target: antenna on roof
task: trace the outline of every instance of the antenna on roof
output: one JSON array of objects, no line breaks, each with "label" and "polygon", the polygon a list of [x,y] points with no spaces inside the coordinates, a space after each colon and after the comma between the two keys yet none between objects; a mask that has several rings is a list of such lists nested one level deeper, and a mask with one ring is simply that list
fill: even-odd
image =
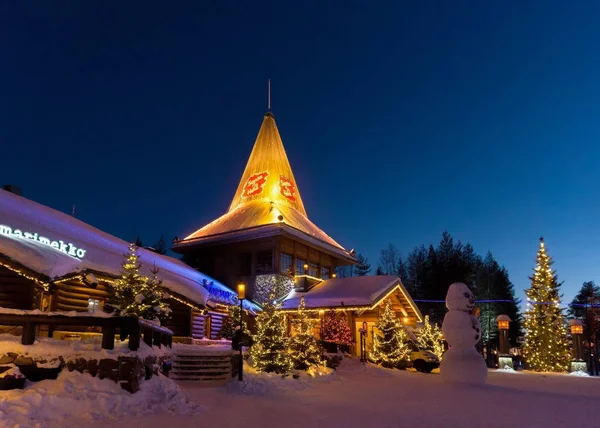
[{"label": "antenna on roof", "polygon": [[270,79],[268,79],[268,111],[272,110],[271,109],[271,87],[270,83],[271,83]]}]

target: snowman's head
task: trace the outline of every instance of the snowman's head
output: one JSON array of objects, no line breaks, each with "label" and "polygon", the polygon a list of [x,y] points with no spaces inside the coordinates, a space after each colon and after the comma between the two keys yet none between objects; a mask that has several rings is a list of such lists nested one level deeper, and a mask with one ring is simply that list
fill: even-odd
[{"label": "snowman's head", "polygon": [[449,288],[446,298],[446,305],[449,310],[459,310],[469,312],[474,308],[475,302],[473,294],[469,288],[463,283],[453,283]]}]

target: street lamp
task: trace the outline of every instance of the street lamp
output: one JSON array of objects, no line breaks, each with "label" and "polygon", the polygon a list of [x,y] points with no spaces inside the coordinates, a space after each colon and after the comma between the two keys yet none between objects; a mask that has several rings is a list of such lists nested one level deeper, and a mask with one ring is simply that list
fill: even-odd
[{"label": "street lamp", "polygon": [[238,377],[238,381],[243,381],[243,355],[242,350],[243,346],[243,301],[245,298],[245,283],[238,283],[238,295],[240,302],[240,333],[239,338],[240,336],[239,347],[239,356]]},{"label": "street lamp", "polygon": [[581,320],[577,319],[571,319],[569,322],[572,337],[573,349],[573,359],[571,362],[571,372],[580,372],[587,373],[587,366],[584,360],[583,355],[582,337],[583,333],[583,324]]},{"label": "street lamp", "polygon": [[499,355],[498,359],[499,363],[499,369],[513,369],[513,361],[510,352],[509,329],[509,324],[512,320],[505,314],[500,314],[496,319],[498,324],[499,342]]}]

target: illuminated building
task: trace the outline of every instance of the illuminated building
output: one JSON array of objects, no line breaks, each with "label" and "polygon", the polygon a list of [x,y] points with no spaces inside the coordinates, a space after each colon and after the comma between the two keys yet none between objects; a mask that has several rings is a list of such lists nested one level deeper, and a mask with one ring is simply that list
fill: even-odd
[{"label": "illuminated building", "polygon": [[257,275],[278,274],[293,276],[305,274],[320,279],[332,277],[335,267],[356,263],[354,256],[314,224],[308,217],[273,115],[269,111],[264,118],[253,148],[230,206],[225,214],[181,240],[176,240],[172,250],[183,254],[186,262],[232,288],[240,281],[250,285],[248,291],[249,298],[253,298],[253,285]]}]

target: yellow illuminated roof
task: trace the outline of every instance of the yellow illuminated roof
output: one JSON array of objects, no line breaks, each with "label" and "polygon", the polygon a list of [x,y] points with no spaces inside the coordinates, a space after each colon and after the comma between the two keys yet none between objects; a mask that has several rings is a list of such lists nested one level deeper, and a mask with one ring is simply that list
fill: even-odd
[{"label": "yellow illuminated roof", "polygon": [[353,259],[342,246],[335,241],[308,219],[304,206],[273,115],[270,112],[266,114],[236,192],[227,213],[178,242],[174,248],[189,244],[193,241],[208,241],[210,237],[222,236],[234,232],[270,225],[288,226],[322,242]]}]

